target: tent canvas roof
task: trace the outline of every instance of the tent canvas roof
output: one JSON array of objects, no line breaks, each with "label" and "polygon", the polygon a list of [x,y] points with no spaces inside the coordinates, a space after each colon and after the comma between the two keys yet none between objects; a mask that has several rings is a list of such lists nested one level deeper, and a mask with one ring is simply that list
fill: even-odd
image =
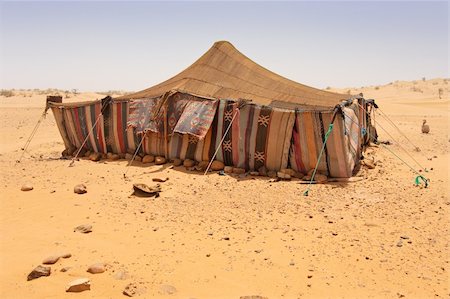
[{"label": "tent canvas roof", "polygon": [[329,108],[348,98],[348,95],[329,92],[304,85],[288,79],[272,72],[259,65],[241,53],[230,43],[226,41],[218,41],[206,53],[184,71],[161,83],[141,91],[118,98],[121,99],[133,99],[158,97],[173,90],[211,98],[246,99],[258,104],[282,108],[309,107],[316,107]]}]

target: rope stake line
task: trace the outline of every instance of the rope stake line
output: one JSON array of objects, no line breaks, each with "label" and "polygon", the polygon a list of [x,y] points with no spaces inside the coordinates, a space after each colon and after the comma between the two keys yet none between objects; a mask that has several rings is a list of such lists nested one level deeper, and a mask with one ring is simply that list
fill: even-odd
[{"label": "rope stake line", "polygon": [[147,134],[143,132],[143,137],[142,137],[140,142],[137,148],[134,153],[133,157],[132,158],[126,167],[127,167],[127,169],[123,175],[124,180],[126,178],[126,174],[128,173],[129,168],[135,159],[136,155],[137,157],[137,153],[138,153],[145,138],[145,134]]},{"label": "rope stake line", "polygon": [[22,153],[19,159],[17,160],[16,161],[15,165],[21,162],[22,159],[27,149],[35,135],[39,127],[43,120],[44,119],[45,119],[47,112],[48,109],[46,108],[44,112],[43,112],[41,116],[38,120],[36,124],[27,140],[25,144],[21,149],[22,151]]},{"label": "rope stake line", "polygon": [[239,111],[240,110],[236,110],[235,114],[234,114],[232,119],[225,132],[220,142],[219,143],[218,147],[217,147],[215,152],[210,161],[204,173],[205,176],[208,172],[219,150],[223,142],[226,137],[227,134],[230,129],[235,118]]},{"label": "rope stake line", "polygon": [[[424,167],[401,145],[402,144],[395,139],[397,138],[395,138],[378,122],[374,119],[374,123],[384,131],[389,137],[393,139],[402,150],[419,166],[419,168],[426,172],[428,172],[428,170]],[[359,106],[367,113],[366,109],[360,104],[358,103]],[[370,137],[374,138],[374,136],[370,134]],[[380,114],[380,117],[381,115],[384,119],[384,116]],[[388,122],[389,122],[389,120],[385,118]],[[394,126],[396,125],[394,124],[393,124]],[[417,148],[419,147],[414,147]]]},{"label": "rope stake line", "polygon": [[[419,176],[425,183],[425,187],[428,187],[429,183],[429,179],[426,178],[422,175],[405,161],[390,149],[386,146],[384,144],[380,144],[382,147],[386,149],[398,159],[411,169],[418,177],[416,177],[416,185],[420,184],[419,183]],[[361,127],[361,125],[357,123],[343,112],[345,116],[358,126],[360,129]],[[375,137],[370,134],[372,138]]]},{"label": "rope stake line", "polygon": [[304,196],[308,196],[309,191],[312,183],[313,181],[318,167],[322,156],[329,136],[331,134],[333,127],[333,123],[330,123],[328,130],[325,135],[323,145],[320,152],[316,165],[313,172],[309,183],[307,187],[307,188],[303,194]]}]

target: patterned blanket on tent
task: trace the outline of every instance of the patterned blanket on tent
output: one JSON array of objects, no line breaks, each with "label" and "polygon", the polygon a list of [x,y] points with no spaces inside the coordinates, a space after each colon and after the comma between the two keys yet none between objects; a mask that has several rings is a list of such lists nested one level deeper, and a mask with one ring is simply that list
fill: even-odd
[{"label": "patterned blanket on tent", "polygon": [[132,100],[129,105],[129,114],[127,122],[127,127],[134,127],[137,134],[141,134],[146,131],[149,130],[153,132],[158,132],[158,129],[163,118],[160,115],[159,117],[155,115],[155,110],[157,106],[160,101],[159,98],[152,98],[148,99],[142,99]]},{"label": "patterned blanket on tent", "polygon": [[[294,112],[253,105],[247,105],[239,110],[236,102],[225,100],[220,100],[215,117],[204,139],[200,139],[194,136],[185,134],[174,134],[170,140],[169,158],[193,159],[197,161],[209,160],[218,146],[219,148],[216,160],[222,161],[227,165],[244,168],[248,170],[256,170],[262,166],[266,166],[270,170],[277,170],[287,167],[290,143],[294,118]],[[236,116],[221,145],[220,142],[236,113]]]},{"label": "patterned blanket on tent", "polygon": [[130,106],[131,103],[127,101],[119,101],[115,102],[113,101],[110,106],[110,109],[105,110],[105,127],[108,152],[121,153],[128,153],[133,154],[141,143],[140,153],[158,155],[164,155],[164,139],[162,133],[156,133],[149,131],[144,134],[138,134],[135,127],[128,126],[128,121]]},{"label": "patterned blanket on tent", "polygon": [[216,112],[218,101],[216,100],[202,100],[192,99],[187,102],[181,115],[179,118],[173,131],[177,133],[184,134],[189,134],[201,139],[205,137],[213,121]]},{"label": "patterned blanket on tent", "polygon": [[66,107],[56,106],[52,108],[55,118],[66,148],[80,148],[86,138],[85,149],[96,152],[106,153],[106,145],[101,102],[96,103],[74,107]]}]

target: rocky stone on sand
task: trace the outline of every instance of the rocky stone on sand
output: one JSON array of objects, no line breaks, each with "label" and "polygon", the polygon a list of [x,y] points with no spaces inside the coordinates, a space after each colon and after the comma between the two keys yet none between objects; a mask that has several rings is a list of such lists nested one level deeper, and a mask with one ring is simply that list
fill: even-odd
[{"label": "rocky stone on sand", "polygon": [[142,158],[142,162],[145,164],[149,163],[153,163],[155,161],[155,157],[152,155],[146,155]]},{"label": "rocky stone on sand", "polygon": [[155,159],[155,164],[157,165],[161,165],[166,163],[166,158],[161,156],[157,156]]},{"label": "rocky stone on sand", "polygon": [[233,171],[231,171],[235,174],[243,174],[247,171],[243,168],[241,168],[233,167]]},{"label": "rocky stone on sand", "polygon": [[87,187],[83,184],[79,184],[74,187],[74,193],[79,194],[83,194],[87,193]]},{"label": "rocky stone on sand", "polygon": [[142,287],[137,285],[136,283],[129,283],[125,288],[122,293],[127,296],[130,297],[142,295],[144,292],[145,294],[145,288]]},{"label": "rocky stone on sand", "polygon": [[249,174],[252,176],[258,176],[261,174],[257,171],[251,171]]},{"label": "rocky stone on sand", "polygon": [[134,159],[134,161],[138,162],[142,162],[142,158],[138,155],[136,155]]},{"label": "rocky stone on sand", "polygon": [[21,191],[29,191],[33,190],[33,186],[29,183],[27,183],[23,185],[22,184]]},{"label": "rocky stone on sand", "polygon": [[171,295],[177,292],[176,288],[170,285],[164,284],[160,286],[160,293],[166,295]]},{"label": "rocky stone on sand", "polygon": [[265,166],[261,166],[258,170],[260,176],[267,176],[267,168]]},{"label": "rocky stone on sand", "polygon": [[87,233],[93,232],[92,231],[92,225],[88,224],[82,224],[84,225],[80,225],[74,228],[74,232]]},{"label": "rocky stone on sand", "polygon": [[[314,177],[314,182],[319,183],[323,183],[327,182],[328,179],[327,176],[324,175],[319,173],[316,173]],[[305,181],[310,181],[312,176],[311,175],[307,175],[302,178]]]},{"label": "rocky stone on sand", "polygon": [[225,166],[224,168],[224,172],[227,173],[232,173],[233,171],[233,167],[231,166]]},{"label": "rocky stone on sand", "polygon": [[177,158],[173,160],[173,165],[176,166],[181,166],[183,163],[184,162],[180,159]]},{"label": "rocky stone on sand", "polygon": [[50,276],[51,270],[51,269],[52,268],[39,265],[28,274],[27,279],[28,281],[44,276]]},{"label": "rocky stone on sand", "polygon": [[93,161],[97,162],[95,161],[100,161],[102,157],[102,154],[100,153],[93,153],[89,155],[89,160]]},{"label": "rocky stone on sand", "polygon": [[66,259],[71,257],[72,256],[71,253],[63,253],[65,254],[61,254],[60,257]]},{"label": "rocky stone on sand", "polygon": [[87,278],[81,278],[74,280],[69,283],[66,288],[66,292],[80,292],[88,290],[90,290],[90,280]]},{"label": "rocky stone on sand", "polygon": [[192,167],[195,165],[195,161],[188,159],[186,159],[185,161],[184,159],[183,166],[187,168]]},{"label": "rocky stone on sand", "polygon": [[277,173],[277,177],[283,180],[291,180],[291,176],[288,174],[280,171],[278,172]]},{"label": "rocky stone on sand", "polygon": [[276,178],[277,176],[277,172],[272,170],[271,170],[267,172],[267,176],[271,178]]},{"label": "rocky stone on sand", "polygon": [[362,161],[361,160],[361,164],[366,166],[369,169],[374,169],[376,167],[376,163],[373,161],[366,159]]},{"label": "rocky stone on sand", "polygon": [[240,299],[267,299],[269,298],[258,295],[252,295],[250,296],[241,296]]},{"label": "rocky stone on sand", "polygon": [[152,181],[155,182],[165,182],[169,180],[169,178],[167,177],[165,178],[152,178]]},{"label": "rocky stone on sand", "polygon": [[97,263],[88,267],[87,272],[91,273],[92,274],[97,274],[102,273],[106,271],[106,268],[104,263]]},{"label": "rocky stone on sand", "polygon": [[116,161],[120,159],[121,158],[119,154],[112,154],[109,159],[113,161]]},{"label": "rocky stone on sand", "polygon": [[299,172],[294,172],[296,173],[292,176],[299,179],[303,179],[304,175],[303,173]]},{"label": "rocky stone on sand", "polygon": [[294,176],[296,172],[295,171],[295,170],[287,168],[283,169],[281,169],[280,172],[284,174],[287,174],[292,177]]},{"label": "rocky stone on sand", "polygon": [[210,169],[213,171],[218,171],[223,170],[225,166],[223,162],[216,160],[214,160],[211,165]]},{"label": "rocky stone on sand", "polygon": [[82,153],[80,152],[79,156],[83,156],[87,158],[89,158],[92,153],[92,152],[88,150],[88,152],[87,150],[84,154],[80,154]]},{"label": "rocky stone on sand", "polygon": [[42,261],[42,264],[48,265],[50,264],[54,264],[59,260],[61,256],[59,255],[52,255],[54,256],[50,256],[46,258]]},{"label": "rocky stone on sand", "polygon": [[61,267],[60,272],[66,272],[72,268],[68,266],[62,268]]},{"label": "rocky stone on sand", "polygon": [[209,162],[210,161],[202,161],[198,163],[197,168],[197,169],[201,171],[205,171],[208,166]]}]

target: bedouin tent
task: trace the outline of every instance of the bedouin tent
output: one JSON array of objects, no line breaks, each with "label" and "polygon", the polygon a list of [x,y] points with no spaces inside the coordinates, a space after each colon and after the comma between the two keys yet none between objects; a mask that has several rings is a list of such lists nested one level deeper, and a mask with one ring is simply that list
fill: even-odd
[{"label": "bedouin tent", "polygon": [[[140,155],[150,154],[164,156],[168,159],[190,159],[198,161],[209,161],[217,150],[215,158],[227,165],[256,171],[264,166],[268,170],[277,171],[288,167],[305,174],[315,167],[323,147],[323,156],[318,165],[318,171],[331,177],[351,177],[359,162],[363,148],[368,141],[367,132],[370,127],[370,116],[367,112],[371,102],[361,97],[329,92],[300,84],[269,71],[242,54],[229,42],[221,41],[215,43],[208,51],[189,67],[175,76],[159,84],[144,90],[117,98],[81,103],[50,103],[66,148],[70,153],[83,146],[85,150],[102,153],[133,153],[138,149]],[[333,129],[325,143],[327,130],[333,121]]]}]

